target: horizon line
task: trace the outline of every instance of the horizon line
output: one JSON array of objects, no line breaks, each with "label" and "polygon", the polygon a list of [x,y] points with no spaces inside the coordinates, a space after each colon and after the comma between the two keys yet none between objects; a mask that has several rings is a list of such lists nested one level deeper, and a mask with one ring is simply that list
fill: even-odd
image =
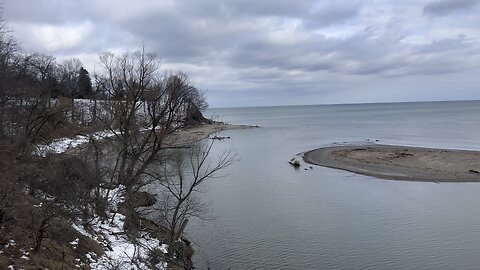
[{"label": "horizon line", "polygon": [[239,108],[250,108],[273,107],[284,107],[307,106],[323,106],[346,105],[356,105],[379,104],[386,104],[409,103],[432,103],[455,102],[471,102],[480,101],[480,100],[476,99],[460,99],[456,100],[430,100],[408,101],[391,101],[369,102],[363,102],[341,103],[330,103],[308,104],[297,104],[275,105],[264,105],[242,106],[220,107],[209,107],[206,109],[218,109]]}]

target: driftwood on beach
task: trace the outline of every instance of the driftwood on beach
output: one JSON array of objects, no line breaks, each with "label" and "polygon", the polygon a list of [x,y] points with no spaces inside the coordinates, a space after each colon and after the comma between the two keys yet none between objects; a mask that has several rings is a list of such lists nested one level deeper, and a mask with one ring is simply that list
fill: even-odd
[{"label": "driftwood on beach", "polygon": [[339,146],[319,148],[308,152],[304,154],[304,160],[309,163],[327,167],[345,170],[364,175],[385,179],[419,181],[444,182],[480,182],[480,152],[476,151],[456,150],[383,145],[351,145],[347,146]]}]

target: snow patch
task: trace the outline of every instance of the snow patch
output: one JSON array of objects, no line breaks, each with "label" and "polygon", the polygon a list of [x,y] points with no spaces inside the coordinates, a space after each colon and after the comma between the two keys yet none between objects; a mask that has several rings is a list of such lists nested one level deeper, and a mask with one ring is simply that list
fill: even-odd
[{"label": "snow patch", "polygon": [[73,249],[77,249],[79,242],[79,238],[74,239],[76,240],[70,242],[70,245],[74,246],[73,247]]},{"label": "snow patch", "polygon": [[159,248],[162,253],[167,254],[168,252],[168,245],[166,244],[161,244]]},{"label": "snow patch", "polygon": [[38,205],[33,205],[33,207],[37,208],[41,208],[43,204],[41,201]]},{"label": "snow patch", "polygon": [[[98,258],[94,251],[86,254],[90,268],[100,270],[116,269],[121,270],[132,270],[149,269],[153,267],[157,269],[168,269],[166,262],[161,261],[153,266],[145,259],[153,252],[157,252],[160,258],[166,254],[168,250],[168,245],[160,242],[159,240],[145,233],[132,238],[127,236],[124,231],[125,216],[119,213],[113,213],[111,212],[107,221],[96,218],[90,225],[92,233],[87,232],[84,228],[75,224],[72,225],[79,233],[95,240],[104,247],[105,253],[102,257]],[[109,191],[109,200],[115,205],[123,200],[122,191],[125,187],[121,186],[115,189]],[[72,245],[78,245],[78,238],[69,243]],[[117,209],[111,209],[112,212]],[[106,190],[101,191],[106,193]]]},{"label": "snow patch", "polygon": [[[91,269],[106,270],[114,268],[121,270],[133,269],[137,270],[144,269],[149,269],[152,267],[146,259],[150,252],[160,251],[164,255],[169,247],[165,244],[163,244],[157,239],[153,238],[146,234],[140,236],[131,240],[124,232],[123,228],[125,216],[117,213],[109,219],[111,221],[103,224],[98,220],[94,221],[92,227],[95,232],[102,237],[90,235],[91,239],[96,239],[101,245],[105,247],[105,255],[96,260],[96,254],[92,253],[87,254],[87,259],[89,260]],[[167,262],[161,262],[154,265],[159,269],[167,269]],[[85,235],[86,231],[76,226],[76,228],[81,233]]]},{"label": "snow patch", "polygon": [[9,240],[9,242],[5,245],[5,249],[9,248],[11,246],[16,246],[16,242],[13,240]]},{"label": "snow patch", "polygon": [[110,138],[116,135],[118,131],[100,131],[94,133],[90,135],[78,135],[74,137],[70,138],[62,138],[53,140],[50,144],[38,145],[35,150],[33,154],[44,157],[50,153],[56,153],[58,154],[63,153],[70,149],[77,147],[88,142],[92,139],[93,140],[98,140],[103,139]]}]

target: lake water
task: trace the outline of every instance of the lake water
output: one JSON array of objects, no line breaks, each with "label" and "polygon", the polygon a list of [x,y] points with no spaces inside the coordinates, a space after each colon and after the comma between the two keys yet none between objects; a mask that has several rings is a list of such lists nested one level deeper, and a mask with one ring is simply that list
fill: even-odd
[{"label": "lake water", "polygon": [[235,124],[260,125],[258,129],[228,131],[221,134],[232,139],[215,142],[214,153],[232,149],[236,152],[240,160],[222,172],[225,177],[211,180],[205,184],[201,199],[209,204],[210,215],[215,219],[192,223],[187,234],[196,247],[195,264],[200,269],[476,269],[480,266],[480,183],[429,183],[382,180],[338,170],[314,166],[314,170],[294,169],[286,162],[299,153],[323,146],[341,143],[378,141],[378,143],[429,147],[480,150],[480,102],[445,102],[303,106],[214,109],[207,111],[219,120]]}]

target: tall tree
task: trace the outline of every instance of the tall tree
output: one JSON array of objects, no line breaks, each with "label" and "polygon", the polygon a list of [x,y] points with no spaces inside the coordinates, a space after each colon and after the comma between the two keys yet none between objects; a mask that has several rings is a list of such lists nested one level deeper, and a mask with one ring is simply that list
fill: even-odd
[{"label": "tall tree", "polygon": [[[151,164],[158,161],[157,154],[167,146],[165,139],[167,135],[173,133],[179,126],[181,119],[181,113],[190,89],[185,79],[170,79],[163,80],[159,70],[159,62],[153,53],[147,53],[143,50],[132,53],[126,53],[117,57],[111,53],[106,53],[101,56],[100,60],[105,71],[103,76],[95,76],[97,80],[96,85],[101,86],[102,92],[107,93],[111,99],[103,110],[108,112],[107,119],[98,119],[105,124],[105,128],[115,133],[115,139],[120,145],[116,175],[120,183],[124,184],[128,191],[134,190],[145,171]],[[147,92],[150,96],[145,100]]]},{"label": "tall tree", "polygon": [[82,67],[81,67],[79,71],[77,88],[78,90],[78,98],[90,98],[92,95],[93,91],[92,84],[88,71]]},{"label": "tall tree", "polygon": [[53,56],[40,53],[32,53],[34,54],[26,55],[24,63],[26,66],[26,71],[30,78],[33,79],[34,88],[37,90],[49,107],[50,107],[51,103],[51,98],[59,95],[57,87],[58,85],[55,72],[57,67],[56,59]]},{"label": "tall tree", "polygon": [[7,104],[12,98],[16,91],[16,78],[14,63],[16,58],[15,56],[18,52],[19,48],[15,39],[10,35],[9,31],[10,31],[3,19],[3,8],[0,4],[0,135],[4,135],[7,115],[6,111],[8,108]]},{"label": "tall tree", "polygon": [[82,67],[82,64],[80,60],[76,58],[73,58],[62,61],[58,66],[57,76],[60,84],[63,95],[67,97],[78,97],[78,90],[79,72]]},{"label": "tall tree", "polygon": [[111,139],[116,143],[118,152],[110,177],[111,184],[115,182],[123,185],[125,190],[125,199],[124,210],[130,222],[135,222],[135,193],[150,182],[149,177],[155,169],[165,162],[168,150],[179,147],[170,135],[181,127],[185,117],[184,113],[193,88],[186,76],[171,75],[166,77],[159,72],[160,64],[155,55],[142,50],[134,53],[125,53],[119,56],[109,53],[101,55],[100,60],[104,70],[103,75],[96,75],[96,86],[101,88],[101,92],[108,93],[109,101],[103,103],[105,114],[97,116],[98,120],[107,129],[116,135]]}]

